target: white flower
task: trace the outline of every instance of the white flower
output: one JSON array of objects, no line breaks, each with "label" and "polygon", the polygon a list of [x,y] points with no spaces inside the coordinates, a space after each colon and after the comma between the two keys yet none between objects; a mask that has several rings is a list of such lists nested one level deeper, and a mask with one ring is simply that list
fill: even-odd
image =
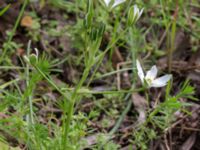
[{"label": "white flower", "polygon": [[140,79],[141,80],[143,85],[147,85],[149,88],[152,87],[162,87],[166,85],[169,80],[170,80],[172,76],[168,74],[158,78],[156,78],[157,74],[158,71],[156,66],[155,65],[153,66],[152,67],[148,72],[147,70],[146,76],[144,73],[140,63],[137,59],[136,61],[136,65],[138,73],[138,75]]},{"label": "white flower", "polygon": [[134,5],[134,17],[136,22],[138,19],[139,19],[143,12],[143,7],[140,11],[137,5]]},{"label": "white flower", "polygon": [[111,3],[112,2],[113,2],[111,8],[113,8],[117,6],[126,1],[127,0],[112,0],[114,1],[110,0],[104,0],[105,3],[108,8]]},{"label": "white flower", "polygon": [[138,20],[141,16],[143,12],[143,7],[140,11],[137,5],[133,5],[135,6],[131,6],[128,13],[128,21],[129,25],[131,25],[137,22]]}]

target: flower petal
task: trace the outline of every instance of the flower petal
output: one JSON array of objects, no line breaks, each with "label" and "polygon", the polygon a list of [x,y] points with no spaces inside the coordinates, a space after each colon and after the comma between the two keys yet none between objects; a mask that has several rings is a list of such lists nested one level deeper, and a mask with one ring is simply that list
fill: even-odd
[{"label": "flower petal", "polygon": [[108,8],[109,5],[111,0],[104,0],[105,3]]},{"label": "flower petal", "polygon": [[134,17],[137,17],[135,16],[139,13],[139,9],[137,5],[134,5]]},{"label": "flower petal", "polygon": [[144,8],[142,8],[139,13],[139,16],[138,17],[140,18],[144,10]]},{"label": "flower petal", "polygon": [[138,73],[138,75],[140,79],[142,82],[143,84],[144,82],[144,73],[140,63],[137,59],[136,61],[136,65]]},{"label": "flower petal", "polygon": [[112,9],[113,8],[118,5],[126,1],[127,0],[115,0],[114,4],[112,5]]},{"label": "flower petal", "polygon": [[156,66],[155,65],[153,66],[152,67],[147,73],[145,78],[148,78],[154,80],[156,78],[157,74],[158,71]]},{"label": "flower petal", "polygon": [[158,78],[152,81],[152,85],[151,83],[150,87],[161,87],[165,86],[170,79],[171,79],[172,75],[165,75],[163,76]]}]

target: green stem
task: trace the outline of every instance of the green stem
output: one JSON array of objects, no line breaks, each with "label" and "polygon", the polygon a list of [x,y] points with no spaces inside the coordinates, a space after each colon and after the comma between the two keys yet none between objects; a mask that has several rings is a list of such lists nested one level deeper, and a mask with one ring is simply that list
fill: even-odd
[{"label": "green stem", "polygon": [[[114,133],[118,130],[126,115],[129,111],[132,105],[132,99],[128,100],[130,101],[127,100],[130,98],[131,94],[137,92],[146,90],[144,89],[146,88],[141,88],[139,89],[137,90],[139,91],[134,91],[131,93],[127,94],[125,98],[125,102],[126,102],[129,101],[128,102],[124,111],[123,111],[121,115],[117,121],[115,125],[109,133],[109,136],[107,140],[102,144],[100,149],[103,149],[103,147],[110,139]],[[134,86],[134,84],[132,87],[133,90]]]},{"label": "green stem", "polygon": [[172,59],[174,48],[175,39],[176,33],[176,18],[174,18],[172,24],[171,34],[170,47],[168,50],[169,50],[168,53],[168,68],[169,72],[171,72],[172,66]]},{"label": "green stem", "polygon": [[49,84],[50,84],[62,95],[68,100],[70,99],[70,94],[68,93],[64,93],[59,89],[61,88],[57,87],[55,83],[50,79],[49,78],[48,76],[43,73],[40,69],[41,68],[39,68],[35,65],[32,64],[35,69],[47,80]]},{"label": "green stem", "polygon": [[66,149],[66,143],[65,139],[67,138],[69,131],[70,127],[70,123],[73,115],[75,102],[76,102],[76,99],[78,95],[78,91],[81,87],[86,79],[89,73],[91,67],[89,66],[90,67],[86,67],[86,69],[85,69],[82,77],[77,86],[72,94],[71,99],[69,106],[69,109],[67,114],[68,114],[65,124],[64,130],[63,141],[62,140],[63,144],[63,148]]},{"label": "green stem", "polygon": [[[100,147],[101,150],[102,150],[104,145],[111,139],[113,134],[118,130],[126,115],[129,111],[132,105],[132,100],[131,98],[128,102],[128,103],[124,111],[123,111],[121,115],[117,121],[115,125],[111,130],[108,135],[108,137],[105,142],[102,143]],[[130,98],[131,94],[130,93],[126,95],[125,100],[126,101]]]},{"label": "green stem", "polygon": [[9,4],[4,8],[2,8],[4,9],[0,11],[0,16],[1,16],[10,8],[10,4]]},{"label": "green stem", "polygon": [[[25,0],[22,7],[18,17],[16,21],[12,31],[10,35],[9,36],[7,43],[10,43],[11,42],[16,31],[18,26],[19,26],[20,21],[24,12],[29,0]],[[5,48],[2,55],[1,56],[0,62],[1,60],[2,62],[2,60],[5,56],[7,52],[8,48]]]},{"label": "green stem", "polygon": [[95,68],[93,73],[91,77],[88,82],[87,87],[89,86],[93,79],[95,74],[96,74],[97,71],[105,55],[110,49],[111,48],[112,48],[117,41],[121,38],[124,33],[126,33],[127,29],[126,29],[122,32],[121,33],[118,37],[117,39],[116,37],[115,41],[114,39],[112,43],[108,45],[104,52],[100,54],[100,58],[96,65],[96,68]]},{"label": "green stem", "polygon": [[[136,92],[140,92],[144,90],[144,88],[141,88],[137,89],[133,89],[127,90],[113,91],[115,90],[111,91],[113,90],[109,91],[94,91],[87,89],[88,90],[82,89],[84,90],[80,89],[79,90],[78,89],[77,94],[116,94],[114,93],[122,94]],[[61,90],[65,90],[69,92],[69,91],[73,91],[75,89],[71,88],[68,88],[66,89],[67,88]]]},{"label": "green stem", "polygon": [[[132,105],[132,100],[131,98],[128,102],[128,103],[125,109],[122,113],[120,117],[113,128],[112,129],[109,133],[109,135],[113,135],[118,129],[120,126],[126,115],[129,111]],[[127,98],[129,98],[131,94],[129,94],[128,93]]]},{"label": "green stem", "polygon": [[145,91],[145,96],[147,103],[148,108],[150,103],[149,97],[149,93],[147,88]]},{"label": "green stem", "polygon": [[[29,104],[30,114],[30,123],[32,127],[33,122],[34,124],[33,113],[33,108],[32,97],[30,94],[28,97]],[[30,80],[29,75],[30,77],[29,72],[29,64],[26,64],[26,80],[27,88],[29,88]],[[29,40],[28,44],[27,53],[28,58],[30,54],[30,52],[31,40],[30,42]]]},{"label": "green stem", "polygon": [[[135,61],[136,63],[137,53],[137,49],[134,47],[138,47],[137,42],[136,43],[132,35],[134,30],[135,30],[135,26],[127,28],[129,29],[129,38],[130,36],[129,44],[131,48],[132,60],[132,67],[134,68],[136,68],[136,64]],[[133,81],[131,82],[136,83],[137,75],[137,70],[135,69],[133,71]]]},{"label": "green stem", "polygon": [[110,72],[104,74],[100,76],[94,78],[94,80],[97,79],[105,78],[105,77],[109,76],[122,72],[127,71],[134,70],[134,68],[122,68],[124,69],[117,70]]}]

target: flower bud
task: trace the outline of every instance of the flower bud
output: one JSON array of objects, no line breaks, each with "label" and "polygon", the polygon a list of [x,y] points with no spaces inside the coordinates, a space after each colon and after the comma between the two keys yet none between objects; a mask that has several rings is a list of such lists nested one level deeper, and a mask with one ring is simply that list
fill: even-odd
[{"label": "flower bud", "polygon": [[136,23],[141,16],[143,12],[143,7],[140,11],[139,8],[138,9],[137,5],[133,5],[135,6],[131,6],[128,13],[128,25],[130,26]]},{"label": "flower bud", "polygon": [[33,54],[29,55],[29,57],[26,55],[23,56],[24,60],[28,63],[32,64],[36,64],[38,61],[38,57],[39,53],[37,48],[35,48],[35,54]]},{"label": "flower bud", "polygon": [[35,54],[31,54],[29,57],[30,64],[36,64],[37,63],[37,59],[38,59],[36,55]]},{"label": "flower bud", "polygon": [[93,18],[93,1],[92,0],[88,0],[88,6],[87,4],[88,9],[87,7],[87,13],[85,17],[84,22],[83,22],[85,27],[88,28],[90,28],[92,26]]}]

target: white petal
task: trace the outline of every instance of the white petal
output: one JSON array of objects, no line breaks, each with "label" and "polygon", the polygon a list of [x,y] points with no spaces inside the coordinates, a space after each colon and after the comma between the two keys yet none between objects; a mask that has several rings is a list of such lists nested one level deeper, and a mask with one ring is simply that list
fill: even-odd
[{"label": "white petal", "polygon": [[143,12],[143,7],[140,11],[137,5],[134,5],[134,17],[136,22],[141,16]]},{"label": "white petal", "polygon": [[150,87],[162,87],[166,85],[169,80],[170,80],[172,76],[170,75],[165,75],[163,76],[158,78],[152,81],[152,83]]},{"label": "white petal", "polygon": [[152,67],[147,73],[145,78],[148,78],[154,80],[156,78],[157,74],[158,71],[156,66],[155,65],[153,66]]},{"label": "white petal", "polygon": [[113,4],[112,8],[126,1],[127,0],[115,0],[114,4]]},{"label": "white petal", "polygon": [[109,7],[109,4],[111,0],[104,0],[104,1],[107,7],[108,5]]},{"label": "white petal", "polygon": [[140,18],[142,14],[144,9],[142,8],[139,13],[138,16],[137,20],[138,19]]},{"label": "white petal", "polygon": [[136,16],[139,12],[139,10],[137,6],[138,5],[134,5],[134,17],[136,17]]},{"label": "white petal", "polygon": [[39,52],[37,48],[34,49],[37,57],[39,57]]},{"label": "white petal", "polygon": [[140,79],[142,82],[143,84],[144,80],[144,73],[140,63],[137,59],[136,61],[136,65],[138,73],[138,75]]}]

